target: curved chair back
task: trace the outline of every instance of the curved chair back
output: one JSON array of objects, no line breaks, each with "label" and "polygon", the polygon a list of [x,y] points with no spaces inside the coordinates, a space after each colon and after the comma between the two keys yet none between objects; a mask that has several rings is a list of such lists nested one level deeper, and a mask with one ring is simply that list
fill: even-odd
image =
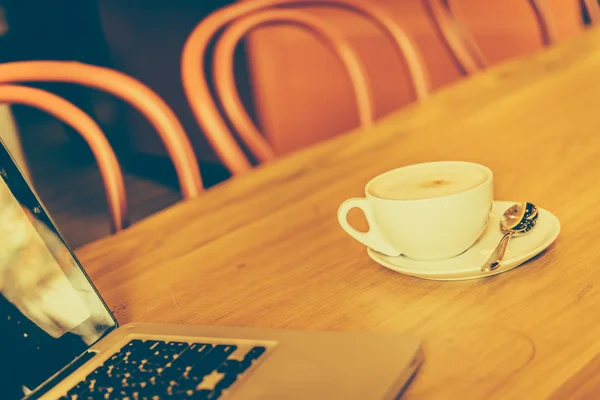
[{"label": "curved chair back", "polygon": [[22,62],[12,62],[0,64],[0,84],[35,82],[60,82],[77,84],[107,92],[130,104],[143,114],[153,125],[160,137],[175,167],[183,197],[187,199],[198,196],[203,190],[199,167],[195,154],[188,138],[180,122],[172,110],[155,92],[139,81],[132,77],[112,69],[75,62],[53,61],[26,61]]},{"label": "curved chair back", "polygon": [[27,105],[46,112],[70,126],[79,133],[89,146],[97,162],[106,192],[112,232],[117,232],[128,226],[127,205],[124,180],[121,169],[113,150],[101,129],[93,119],[79,108],[68,101],[56,95],[40,89],[23,86],[6,84],[0,84],[0,103]]},{"label": "curved chair back", "polygon": [[600,5],[598,1],[599,0],[583,0],[583,4],[587,13],[592,24],[597,24],[600,20]]},{"label": "curved chair back", "polygon": [[[198,24],[186,41],[182,57],[182,78],[184,89],[194,115],[200,126],[223,163],[234,174],[248,171],[252,164],[237,140],[237,136],[260,163],[273,159],[275,155],[268,142],[258,130],[245,110],[236,91],[233,70],[233,53],[236,45],[246,34],[258,27],[273,24],[291,24],[311,32],[331,49],[343,64],[351,80],[357,102],[361,125],[369,125],[373,118],[373,103],[363,67],[352,48],[335,27],[314,15],[298,11],[299,7],[322,6],[347,10],[371,20],[393,41],[395,47],[407,64],[413,83],[414,94],[417,99],[424,99],[429,93],[429,81],[418,51],[406,34],[388,15],[374,4],[356,0],[254,0],[235,4],[217,11]],[[213,66],[215,89],[219,102],[215,101],[208,80],[204,65],[209,45],[222,32],[216,44]],[[235,130],[235,135],[229,128],[230,123]]]},{"label": "curved chair back", "polygon": [[[484,55],[475,38],[473,32],[469,32],[466,21],[466,7],[458,0],[426,0],[430,13],[440,32],[449,50],[461,65],[466,73],[471,73],[487,67],[491,64]],[[537,24],[537,35],[541,36],[542,46],[548,46],[557,42],[557,35],[549,9],[543,0],[526,0],[528,5],[534,13]]]}]

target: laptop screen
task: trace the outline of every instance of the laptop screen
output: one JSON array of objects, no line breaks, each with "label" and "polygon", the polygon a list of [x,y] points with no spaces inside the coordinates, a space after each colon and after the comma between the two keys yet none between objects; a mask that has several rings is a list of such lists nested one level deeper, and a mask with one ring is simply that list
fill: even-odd
[{"label": "laptop screen", "polygon": [[37,387],[68,364],[116,326],[115,321],[67,246],[37,198],[0,142],[0,358],[4,367],[0,368],[0,387],[3,393],[2,398],[20,398]]}]

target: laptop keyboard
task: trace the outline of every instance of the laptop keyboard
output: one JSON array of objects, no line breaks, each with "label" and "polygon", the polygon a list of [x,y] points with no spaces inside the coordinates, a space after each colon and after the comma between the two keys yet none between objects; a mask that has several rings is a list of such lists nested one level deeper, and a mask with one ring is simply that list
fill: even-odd
[{"label": "laptop keyboard", "polygon": [[197,399],[212,400],[220,398],[224,390],[228,389],[237,379],[239,375],[248,369],[265,351],[265,347],[258,346],[249,348],[244,354],[233,359],[228,358],[238,349],[235,345],[179,342],[168,342],[152,340],[132,340],[69,391],[61,400],[104,399],[154,400],[167,398],[172,399]]}]

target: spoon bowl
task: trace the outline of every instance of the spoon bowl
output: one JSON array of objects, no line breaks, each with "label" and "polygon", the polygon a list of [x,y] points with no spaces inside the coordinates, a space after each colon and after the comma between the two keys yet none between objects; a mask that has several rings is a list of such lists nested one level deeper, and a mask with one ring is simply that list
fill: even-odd
[{"label": "spoon bowl", "polygon": [[509,241],[513,236],[517,237],[525,235],[531,231],[535,226],[538,220],[538,212],[537,207],[533,204],[527,202],[517,203],[505,211],[500,221],[500,231],[505,234],[482,268],[482,271],[487,272],[493,271],[499,267],[504,256]]}]

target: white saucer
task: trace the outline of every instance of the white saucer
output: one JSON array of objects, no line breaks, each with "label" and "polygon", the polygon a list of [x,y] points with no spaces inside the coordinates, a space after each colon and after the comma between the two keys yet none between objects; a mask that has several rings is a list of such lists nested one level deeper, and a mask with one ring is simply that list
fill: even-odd
[{"label": "white saucer", "polygon": [[404,256],[394,257],[389,257],[368,248],[367,253],[374,261],[385,267],[397,272],[421,278],[435,280],[460,280],[475,279],[495,275],[513,269],[541,252],[551,245],[558,236],[561,228],[558,218],[548,211],[538,207],[538,221],[536,227],[527,235],[520,237],[515,237],[510,240],[503,262],[497,270],[490,272],[482,272],[481,268],[503,236],[499,228],[500,216],[516,202],[495,201],[492,210],[492,214],[485,231],[475,244],[465,252],[453,258],[439,261],[418,261]]}]

